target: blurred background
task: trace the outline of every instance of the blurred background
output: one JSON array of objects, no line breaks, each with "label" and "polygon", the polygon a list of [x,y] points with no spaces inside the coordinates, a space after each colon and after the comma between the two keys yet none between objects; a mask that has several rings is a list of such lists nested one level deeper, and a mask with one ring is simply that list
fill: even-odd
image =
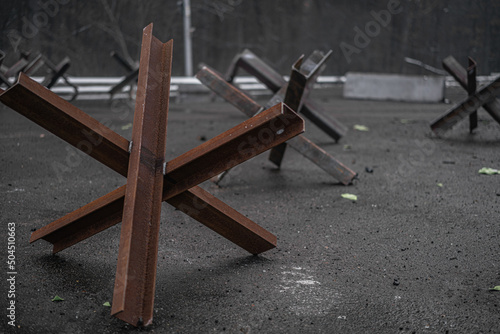
[{"label": "blurred background", "polygon": [[[302,54],[308,54],[315,49],[334,52],[323,75],[342,75],[349,71],[419,74],[429,73],[421,67],[405,61],[405,56],[440,69],[442,59],[451,54],[464,65],[468,56],[472,56],[478,63],[478,74],[488,74],[500,70],[500,1],[488,0],[471,1],[463,0],[328,0],[246,1],[238,0],[187,0],[191,13],[185,11],[186,1],[168,0],[135,1],[131,0],[1,0],[0,49],[6,53],[5,63],[11,63],[18,59],[22,51],[40,52],[56,62],[68,55],[71,59],[70,74],[76,76],[121,76],[125,71],[109,55],[114,50],[130,61],[138,61],[142,30],[149,23],[154,22],[154,34],[163,41],[174,39],[173,76],[190,75],[186,63],[191,62],[194,74],[200,61],[221,71],[225,70],[235,54],[247,48],[272,64],[284,74],[288,74],[291,64]],[[191,40],[192,57],[187,56],[184,49],[187,38]],[[185,22],[190,13],[190,36],[185,37]]]}]

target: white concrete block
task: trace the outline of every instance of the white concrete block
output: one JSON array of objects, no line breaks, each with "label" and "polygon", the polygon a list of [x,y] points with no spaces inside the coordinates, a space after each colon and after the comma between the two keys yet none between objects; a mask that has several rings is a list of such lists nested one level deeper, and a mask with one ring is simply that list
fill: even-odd
[{"label": "white concrete block", "polygon": [[346,75],[346,82],[344,86],[344,98],[379,100],[390,100],[410,102],[440,102],[444,99],[445,87],[445,76],[422,76],[394,74],[362,73],[348,72]]}]

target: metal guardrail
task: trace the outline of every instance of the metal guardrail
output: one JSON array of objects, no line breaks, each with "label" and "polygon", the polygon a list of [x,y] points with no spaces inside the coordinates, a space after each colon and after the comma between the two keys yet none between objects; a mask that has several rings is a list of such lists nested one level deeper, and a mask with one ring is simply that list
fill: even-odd
[{"label": "metal guardrail", "polygon": [[[109,89],[124,79],[124,77],[85,77],[67,76],[68,81],[78,87],[79,96],[76,98],[79,100],[94,100],[110,99]],[[198,93],[210,92],[199,80],[194,77],[180,77],[172,77],[171,84],[171,96],[175,97],[181,94]],[[245,76],[240,76],[235,78],[235,85],[244,90],[256,95],[270,93],[266,86],[258,81],[255,77]],[[344,84],[346,80],[346,76],[319,76],[314,87],[316,89],[326,88],[332,85],[340,85]],[[66,84],[61,78],[51,90],[59,95],[64,96],[73,94],[74,88]],[[490,76],[477,76],[478,85],[485,84],[494,80],[496,76],[493,72]],[[446,87],[458,87],[459,85],[452,76],[446,76]],[[123,92],[115,95],[115,98],[125,98],[129,97],[130,86],[125,86]],[[44,81],[44,77],[32,77],[32,79],[40,83]],[[288,75],[283,78],[288,81]]]}]

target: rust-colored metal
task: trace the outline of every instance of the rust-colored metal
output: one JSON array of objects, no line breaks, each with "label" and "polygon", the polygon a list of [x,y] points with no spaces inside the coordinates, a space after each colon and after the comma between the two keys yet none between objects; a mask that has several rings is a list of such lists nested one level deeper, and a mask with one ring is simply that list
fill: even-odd
[{"label": "rust-colored metal", "polygon": [[431,123],[431,128],[436,134],[440,135],[450,129],[460,121],[468,116],[482,106],[491,103],[495,103],[496,97],[500,92],[500,77],[497,77],[494,81],[476,92],[460,103],[452,108],[432,122]]},{"label": "rust-colored metal", "polygon": [[[302,55],[292,67],[291,75],[285,90],[284,103],[294,110],[300,110],[302,107],[302,101],[306,98],[310,91],[310,85],[314,83],[316,78],[330,55],[331,51],[326,55],[324,56],[318,53],[313,53],[305,62]],[[286,150],[286,142],[270,150],[269,160],[279,167],[280,167]]]},{"label": "rust-colored metal", "polygon": [[229,83],[233,82],[239,68],[241,68],[254,76],[273,92],[277,91],[286,84],[285,79],[274,69],[248,49],[245,49],[244,51],[234,57],[228,69],[227,69],[225,78]]},{"label": "rust-colored metal", "polygon": [[[282,101],[287,105],[294,110],[299,110],[301,105],[302,97],[306,88],[306,85],[308,81],[308,77],[303,73],[300,70],[304,57],[303,54],[296,62],[292,67],[290,79],[286,87],[284,99]],[[274,163],[278,167],[280,167],[286,150],[287,144],[283,143],[274,148],[270,150],[269,156],[269,160]],[[278,93],[282,93],[282,89],[279,90]],[[276,94],[273,100],[277,98]]]},{"label": "rust-colored metal", "polygon": [[166,191],[166,196],[170,197],[179,193],[185,188],[190,188],[194,184],[198,184],[225,170],[229,169],[294,137],[305,130],[303,121],[298,115],[285,105],[281,103],[271,108],[219,135],[205,142],[201,145],[167,163],[167,179],[175,180],[174,184],[170,185]]},{"label": "rust-colored metal", "polygon": [[116,317],[133,325],[151,325],[153,318],[154,295],[156,280],[156,273],[163,184],[163,165],[165,161],[167,120],[170,85],[173,41],[162,43],[152,35],[153,24],[151,24],[143,30],[138,87],[134,117],[132,139],[132,146],[130,154],[122,222],[113,300],[111,313]]},{"label": "rust-colored metal", "polygon": [[[467,91],[469,96],[473,95],[476,91],[477,87],[476,74],[476,70],[477,64],[473,59],[469,57],[468,60],[469,63],[467,69]],[[469,115],[469,132],[472,133],[474,129],[476,129],[478,125],[478,114],[477,110]]]},{"label": "rust-colored metal", "polygon": [[453,76],[456,81],[465,89],[467,90],[468,88],[468,78],[466,69],[452,56],[449,56],[444,59],[442,63],[443,67],[449,74]]},{"label": "rust-colored metal", "polygon": [[109,90],[109,93],[111,97],[119,92],[126,86],[137,79],[139,75],[139,66],[131,64],[117,53],[113,51],[111,55],[117,62],[127,70],[127,73],[123,79]]},{"label": "rust-colored metal", "polygon": [[[0,100],[4,103],[33,121],[122,175],[126,176],[128,171],[129,141],[117,134],[82,111],[43,87],[26,76],[21,74],[19,81],[10,89],[1,93]],[[53,253],[58,252],[107,228],[121,221],[121,210],[123,206],[124,186],[121,189],[87,205],[76,211],[34,232],[30,241],[33,242],[39,239],[43,239],[54,244]],[[273,143],[263,146],[255,139],[259,137],[259,131],[266,133],[265,127],[276,129],[276,125],[288,122],[286,128],[287,132],[280,135],[275,144],[290,138],[295,134],[303,131],[303,124],[300,118],[295,116],[292,111],[281,105],[267,112],[262,118],[244,122],[241,128],[247,127],[247,138],[240,136],[240,141],[235,147],[241,146],[243,153],[250,153],[254,156],[271,147]],[[220,166],[211,170],[210,177],[230,167],[222,165],[218,155],[220,150],[212,154],[213,158]],[[171,178],[170,173],[179,174],[178,168],[172,167],[179,164],[180,159],[173,159],[178,162],[167,164],[167,178]],[[237,162],[241,160],[239,151],[233,147],[229,160]],[[201,207],[213,206],[212,211],[217,207],[200,199],[195,201]],[[237,134],[233,131],[221,135],[231,138]],[[187,185],[196,185],[196,180],[201,180],[198,175]],[[190,162],[184,158],[191,153],[187,153],[181,158],[187,166]],[[191,209],[183,208],[187,211],[204,211],[195,207]],[[254,126],[253,121],[260,122],[260,127]],[[198,155],[192,154],[192,158],[200,159]],[[208,141],[204,147],[211,145],[212,141]],[[263,239],[266,251],[268,243]],[[178,194],[179,186],[173,189]],[[76,226],[87,226],[83,230]],[[209,166],[209,163],[202,162],[204,166]],[[167,194],[167,199],[173,196]],[[193,194],[186,196],[192,198]]]},{"label": "rust-colored metal", "polygon": [[[239,68],[243,69],[255,77],[274,93],[276,93],[283,87],[287,85],[285,79],[274,69],[247,48],[243,52],[235,56],[226,73],[226,81],[232,83]],[[306,97],[303,101],[301,109],[293,109],[298,111],[305,116],[324,132],[336,141],[346,134],[347,127],[331,116],[326,113],[320,106],[316,104],[310,99]],[[326,59],[329,57],[332,51],[330,51],[325,55],[316,49],[309,57],[305,59],[302,67],[304,71],[312,71],[318,64],[322,68],[315,72],[317,77],[324,68]],[[311,81],[316,81],[315,76]]]},{"label": "rust-colored metal", "polygon": [[26,74],[21,73],[17,82],[0,96],[0,101],[11,108],[44,128],[122,175],[127,175],[129,141],[116,133],[76,107],[29,78]]},{"label": "rust-colored metal", "polygon": [[31,76],[32,75],[39,70],[44,63],[43,57],[40,53],[36,54],[34,58],[29,61],[27,65],[23,68],[22,72],[26,74]]},{"label": "rust-colored metal", "polygon": [[111,88],[109,92],[110,96],[112,96],[118,93],[119,92],[132,81],[136,80],[139,74],[139,67],[126,75],[120,82]]},{"label": "rust-colored metal", "polygon": [[[467,91],[469,96],[471,96],[477,91],[476,74],[477,63],[472,58],[468,57],[469,65],[467,69],[460,65],[460,64],[453,56],[449,56],[443,60],[443,66],[446,71],[451,74],[460,85]],[[500,101],[496,98],[480,106],[488,112],[493,119],[500,123]],[[477,110],[469,115],[470,123],[469,127],[470,131],[477,127]]]},{"label": "rust-colored metal", "polygon": [[203,71],[198,72],[197,77],[202,83],[206,85],[219,95],[225,98],[230,103],[243,112],[247,117],[251,117],[266,109],[267,109],[283,101],[284,100],[278,101],[275,103],[266,105],[267,108],[263,108],[250,97],[243,92],[232,85],[228,84],[225,80],[218,80],[223,77],[219,72],[203,64],[202,69],[207,69],[207,74]]},{"label": "rust-colored metal", "polygon": [[[174,204],[180,201],[173,197],[190,198],[196,198],[196,185],[265,151],[291,138],[304,131],[304,124],[302,119],[290,109],[281,103],[271,108],[214,138],[209,140],[200,146],[167,163],[164,179],[165,188],[163,196],[163,200],[184,211],[191,212],[198,212],[197,217],[203,216],[206,211],[211,213],[218,208],[217,203],[206,202],[202,199],[184,201],[183,209]],[[32,233],[30,242],[43,239],[54,244],[53,253],[58,252],[103,230],[120,222],[125,190],[125,185],[116,190],[113,196],[107,195],[96,200],[58,220],[51,223]],[[236,244],[253,254],[257,254],[268,250],[272,241],[262,236],[259,243],[255,243],[251,248],[246,248],[246,244]],[[200,222],[217,232],[228,229],[221,223],[204,220]],[[219,216],[225,217],[227,212],[219,212]],[[247,235],[244,237],[256,239],[253,235]],[[270,137],[273,132],[277,134],[274,138]],[[223,154],[225,159],[220,159]]]},{"label": "rust-colored metal", "polygon": [[346,185],[350,184],[356,176],[356,173],[315,144],[304,136],[297,136],[286,143],[291,147],[325,171],[343,184]]},{"label": "rust-colored metal", "polygon": [[[301,135],[299,140],[287,142],[290,146],[298,151],[340,182],[346,185],[350,183],[357,174],[335,159],[335,158]],[[251,110],[257,110],[257,102],[246,102],[250,98],[242,93],[239,89],[229,83],[218,73],[206,65],[195,75],[199,80],[213,91],[229,101],[248,116]],[[271,104],[283,101],[286,90],[286,86],[280,89],[266,105],[264,108]],[[215,181],[220,182],[226,173],[222,173]],[[254,109],[245,110],[244,107],[249,104]],[[242,95],[242,103],[236,100]]]},{"label": "rust-colored metal", "polygon": [[30,243],[42,239],[53,244],[53,254],[57,253],[86,239],[100,232],[121,222],[125,195],[126,186],[122,186],[92,202],[32,232],[30,239]]},{"label": "rust-colored metal", "polygon": [[[189,192],[185,192],[169,199],[169,203],[173,205],[182,211],[230,241],[246,250],[252,254],[258,254],[276,247],[277,239],[274,235],[215,197],[211,194],[200,187],[195,187]],[[196,203],[195,209],[185,203]]]},{"label": "rust-colored metal", "polygon": [[[160,207],[161,200],[165,200],[177,208],[253,254],[257,254],[277,246],[275,236],[197,186],[201,182],[294,137],[304,131],[304,121],[296,113],[281,103],[263,112],[164,165],[166,122],[170,76],[171,42],[162,43],[152,37],[152,26],[145,28],[145,42],[141,56],[141,73],[132,143],[128,141],[69,103],[22,74],[16,84],[6,91],[0,89],[0,101],[122,175],[128,176],[128,186],[123,186],[33,233],[29,242],[42,238],[54,244],[54,252],[59,251],[95,234],[123,220],[113,307],[112,311],[117,317],[134,325],[146,325],[151,322],[153,302]],[[131,143],[132,153],[128,152]]]},{"label": "rust-colored metal", "polygon": [[[451,74],[462,87],[467,90],[469,96],[475,93],[477,88],[476,73],[476,69],[477,65],[475,61],[470,57],[468,59],[468,65],[467,69],[463,68],[455,59],[454,57],[450,56],[443,60],[443,66],[447,72]],[[477,129],[478,121],[478,115],[476,110],[469,115],[469,130],[471,134],[476,127]]]}]

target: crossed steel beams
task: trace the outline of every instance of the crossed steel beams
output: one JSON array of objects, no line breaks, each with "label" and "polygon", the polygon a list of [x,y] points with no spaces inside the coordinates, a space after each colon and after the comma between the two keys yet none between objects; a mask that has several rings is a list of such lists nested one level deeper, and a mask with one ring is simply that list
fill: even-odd
[{"label": "crossed steel beams", "polygon": [[457,81],[468,93],[468,98],[455,106],[439,117],[431,123],[431,128],[436,134],[441,135],[450,129],[460,121],[468,116],[470,121],[469,129],[471,133],[477,126],[477,111],[481,106],[490,114],[493,119],[500,123],[500,102],[497,97],[500,92],[500,76],[490,83],[476,92],[476,62],[471,58],[469,58],[469,65],[467,69],[463,68],[451,55],[443,60],[443,66]]},{"label": "crossed steel beams", "polygon": [[[44,79],[42,85],[50,89],[58,82],[59,78],[62,78],[67,84],[73,88],[74,92],[70,100],[74,100],[78,94],[78,87],[71,83],[65,73],[69,69],[71,62],[69,57],[65,57],[62,61],[57,64],[52,63],[47,57],[41,54],[37,54],[32,60],[28,60],[30,53],[23,53],[21,58],[4,73],[0,73],[0,86],[3,82],[8,88],[12,85],[9,80],[10,77],[16,76],[21,72],[22,72],[28,75],[32,75],[38,71],[41,67],[46,66],[49,70],[46,74]],[[2,64],[2,60],[5,55],[0,49],[0,65]]]},{"label": "crossed steel beams", "polygon": [[[305,62],[300,58],[293,67],[289,84],[282,87],[277,92],[263,108],[243,92],[228,82],[218,73],[207,66],[203,66],[196,76],[201,82],[239,109],[249,117],[257,115],[263,110],[272,104],[284,101],[285,103],[300,108],[302,98],[307,96],[307,87],[313,80],[317,71],[321,67],[322,62],[317,63],[317,67],[304,66]],[[351,170],[304,136],[300,135],[286,143],[317,165],[340,182],[346,185],[352,182],[357,174]],[[279,167],[281,163],[285,146],[281,145],[276,147],[271,151],[270,160]],[[216,182],[220,182],[225,174],[221,174]]]},{"label": "crossed steel beams", "polygon": [[[246,49],[234,57],[232,62],[227,71],[225,78],[231,84],[239,68],[243,69],[250,74],[254,76],[259,80],[274,93],[278,92],[283,87],[287,85],[285,79],[273,68],[248,49]],[[347,127],[332,117],[326,114],[319,105],[316,105],[312,100],[305,98],[300,109],[292,109],[297,111],[306,117],[337,142],[347,131]],[[326,66],[324,63],[333,51],[329,51],[326,56],[321,52],[316,50],[302,63],[301,70],[309,72],[320,64],[320,68],[315,75],[319,76]]]},{"label": "crossed steel beams", "polygon": [[0,101],[127,178],[127,184],[34,232],[29,242],[44,239],[54,244],[54,254],[123,220],[113,301],[112,314],[133,325],[148,325],[152,322],[160,207],[162,200],[169,203],[251,253],[258,254],[276,246],[275,236],[196,185],[291,138],[304,131],[304,122],[297,114],[283,104],[279,104],[246,121],[165,164],[164,159],[172,42],[162,43],[152,36],[152,24],[144,29],[140,68],[138,92],[132,142],[128,141],[69,103],[22,74],[15,85],[5,91],[0,89]]}]

